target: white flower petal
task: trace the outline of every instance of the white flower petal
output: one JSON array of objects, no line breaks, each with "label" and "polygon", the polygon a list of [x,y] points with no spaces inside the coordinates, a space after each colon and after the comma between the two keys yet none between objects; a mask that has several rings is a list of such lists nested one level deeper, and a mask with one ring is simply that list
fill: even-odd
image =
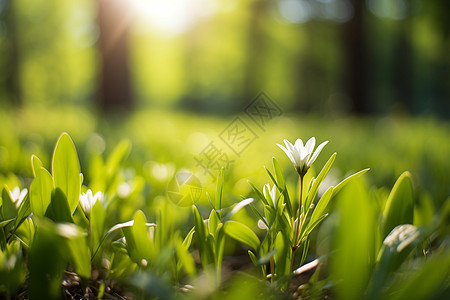
[{"label": "white flower petal", "polygon": [[[263,194],[266,199],[270,198],[267,196],[270,196],[270,186],[269,184],[265,184],[263,187]],[[266,191],[267,189],[267,193]]]},{"label": "white flower petal", "polygon": [[276,205],[276,199],[277,201],[276,192],[276,188],[275,184],[272,188],[272,190],[270,192],[271,198],[275,208]]},{"label": "white flower petal", "polygon": [[300,139],[297,139],[295,143],[295,147],[298,149],[300,149],[304,147],[303,144],[303,143],[302,139],[298,138]]},{"label": "white flower petal", "polygon": [[311,166],[317,158],[320,153],[324,147],[329,141],[326,141],[322,143],[318,146],[310,160],[308,162],[308,166]]},{"label": "white flower petal", "polygon": [[316,141],[314,137],[311,137],[307,142],[305,145],[305,147],[307,150],[309,154],[313,153],[313,151]]},{"label": "white flower petal", "polygon": [[296,165],[296,161],[294,157],[290,151],[286,148],[283,146],[279,144],[277,144],[285,153],[294,165]]},{"label": "white flower petal", "polygon": [[292,152],[296,151],[293,149],[295,149],[294,145],[290,142],[288,140],[284,139],[284,143],[285,143],[287,149],[290,149],[288,150]]}]

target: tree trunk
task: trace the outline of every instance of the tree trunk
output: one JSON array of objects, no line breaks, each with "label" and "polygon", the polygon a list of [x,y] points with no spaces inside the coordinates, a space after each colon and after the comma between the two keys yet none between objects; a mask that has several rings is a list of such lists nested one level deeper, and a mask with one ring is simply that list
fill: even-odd
[{"label": "tree trunk", "polygon": [[129,34],[132,17],[130,5],[127,4],[127,0],[98,0],[98,20],[100,31],[100,51],[102,62],[100,78],[99,105],[104,112],[111,111],[130,111],[133,107],[133,101],[131,89],[130,75],[128,63],[129,55]]},{"label": "tree trunk", "polygon": [[367,114],[370,108],[368,104],[367,92],[367,60],[366,62],[367,48],[364,27],[364,20],[363,16],[364,12],[364,1],[354,0],[352,2],[354,9],[354,15],[352,19],[343,25],[343,33],[342,38],[345,56],[344,83],[344,92],[349,96],[351,103],[351,109],[353,113],[360,114]]},{"label": "tree trunk", "polygon": [[254,0],[250,2],[250,12],[249,21],[247,29],[247,58],[244,67],[244,83],[242,97],[240,105],[247,105],[264,87],[264,69],[262,65],[264,62],[264,51],[265,45],[264,41],[265,39],[262,24],[266,10],[267,3],[266,0]]}]

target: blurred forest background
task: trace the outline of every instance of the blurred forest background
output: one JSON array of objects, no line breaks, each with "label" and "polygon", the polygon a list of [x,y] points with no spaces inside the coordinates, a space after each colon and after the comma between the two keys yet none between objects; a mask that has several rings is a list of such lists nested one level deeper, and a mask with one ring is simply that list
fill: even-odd
[{"label": "blurred forest background", "polygon": [[450,118],[450,1],[438,0],[170,0],[163,1],[148,0],[0,0],[0,107],[79,107],[103,111],[126,111],[147,108],[187,109],[199,112],[232,114],[240,111],[259,91],[263,91],[278,103],[284,110],[331,115],[372,114],[432,115],[444,120]]}]

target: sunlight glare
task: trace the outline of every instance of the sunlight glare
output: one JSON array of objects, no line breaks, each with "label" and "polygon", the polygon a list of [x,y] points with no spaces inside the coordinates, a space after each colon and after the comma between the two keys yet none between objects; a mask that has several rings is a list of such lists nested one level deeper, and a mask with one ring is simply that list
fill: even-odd
[{"label": "sunlight glare", "polygon": [[147,26],[156,28],[165,33],[174,34],[180,34],[190,29],[196,22],[205,17],[212,15],[217,9],[217,2],[209,0],[132,0],[131,2],[135,11],[137,18]]}]

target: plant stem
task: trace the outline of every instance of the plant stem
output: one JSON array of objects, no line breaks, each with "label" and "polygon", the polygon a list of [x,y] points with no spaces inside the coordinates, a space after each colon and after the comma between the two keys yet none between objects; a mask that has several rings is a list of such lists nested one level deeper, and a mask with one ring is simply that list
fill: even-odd
[{"label": "plant stem", "polygon": [[300,219],[302,207],[302,203],[303,183],[303,176],[300,176],[300,188],[299,201],[299,205],[297,213],[296,214],[297,224],[295,227],[295,217],[294,220],[295,231],[294,238],[294,242],[292,247],[292,251],[290,267],[290,272],[292,272],[295,255],[294,256],[295,252],[299,246],[297,243],[298,243],[298,239],[300,231]]},{"label": "plant stem", "polygon": [[294,242],[294,246],[297,247],[298,238],[300,231],[300,219],[302,207],[302,202],[303,184],[303,176],[300,176],[300,188],[299,201],[299,205],[297,215],[297,225],[295,229]]}]

